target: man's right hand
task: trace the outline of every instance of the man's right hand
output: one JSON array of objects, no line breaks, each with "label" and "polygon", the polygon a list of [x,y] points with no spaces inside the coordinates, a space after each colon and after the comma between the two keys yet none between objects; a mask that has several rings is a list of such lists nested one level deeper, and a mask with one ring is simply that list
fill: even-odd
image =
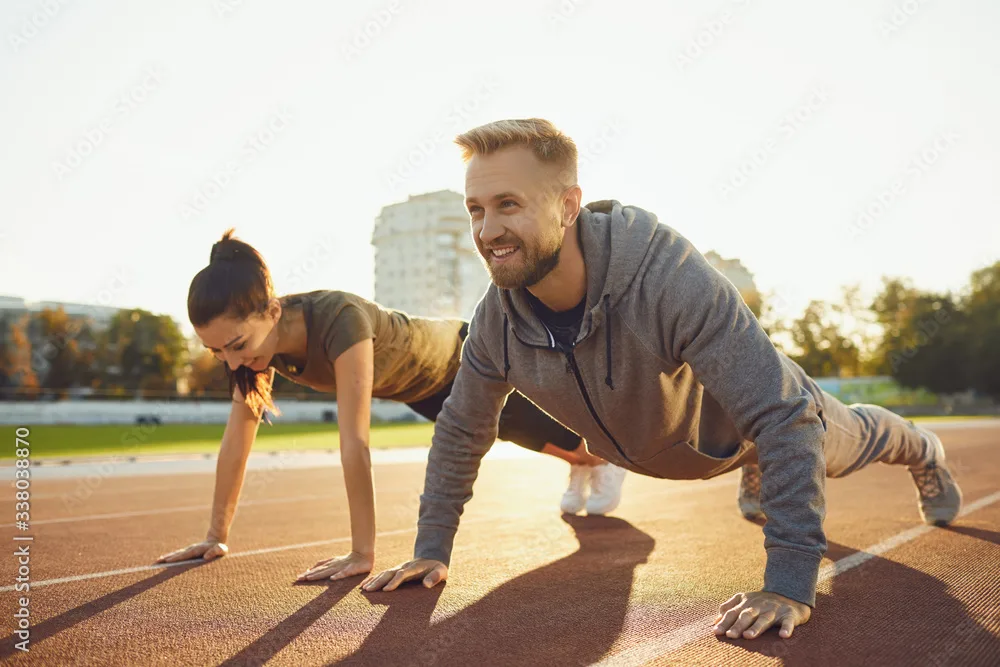
[{"label": "man's right hand", "polygon": [[429,559],[414,559],[395,568],[389,569],[368,578],[362,583],[361,588],[368,592],[383,590],[388,592],[396,589],[400,584],[418,577],[423,577],[423,585],[428,589],[447,579],[448,567],[442,562]]},{"label": "man's right hand", "polygon": [[207,540],[167,554],[162,555],[157,559],[156,563],[170,563],[188,560],[200,557],[207,561],[227,555],[229,551],[228,546],[224,543],[213,540]]}]

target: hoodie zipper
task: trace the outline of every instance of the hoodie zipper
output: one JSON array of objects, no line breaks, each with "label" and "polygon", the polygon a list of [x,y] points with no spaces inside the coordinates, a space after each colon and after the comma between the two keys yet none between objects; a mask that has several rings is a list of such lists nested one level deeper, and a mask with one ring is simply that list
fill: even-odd
[{"label": "hoodie zipper", "polygon": [[[558,347],[565,355],[576,380],[581,393],[591,415],[597,424],[615,447],[621,457],[630,463],[634,463],[627,456],[617,441],[606,426],[598,414],[592,402],[585,385],[574,354],[574,347],[566,348],[560,345]],[[552,337],[551,331],[549,334]]]},{"label": "hoodie zipper", "polygon": [[[527,347],[539,349],[548,349],[562,352],[566,358],[577,382],[579,390],[592,417],[606,436],[612,443],[621,457],[632,465],[636,465],[626,454],[598,414],[589,396],[573,352],[575,345],[566,348],[555,341],[554,335],[542,321],[543,326],[550,340],[548,346],[537,345],[526,342],[519,337],[516,330],[512,328],[515,339]],[[505,321],[505,331],[507,326]]]}]

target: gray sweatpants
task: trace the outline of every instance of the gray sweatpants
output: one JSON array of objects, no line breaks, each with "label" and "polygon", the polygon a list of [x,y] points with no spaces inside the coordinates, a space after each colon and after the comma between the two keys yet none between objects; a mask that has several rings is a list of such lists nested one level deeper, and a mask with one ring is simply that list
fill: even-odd
[{"label": "gray sweatpants", "polygon": [[840,400],[821,389],[815,381],[795,362],[785,357],[786,362],[804,387],[813,395],[822,419],[826,426],[824,449],[827,467],[827,476],[833,478],[845,476],[875,462],[908,466],[921,465],[928,462],[935,456],[935,452],[913,423],[888,410],[876,405],[862,404],[845,405]]}]

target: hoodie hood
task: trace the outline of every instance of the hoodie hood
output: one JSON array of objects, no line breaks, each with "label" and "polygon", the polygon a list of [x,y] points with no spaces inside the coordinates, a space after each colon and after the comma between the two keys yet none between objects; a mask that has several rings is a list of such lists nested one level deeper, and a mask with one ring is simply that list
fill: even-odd
[{"label": "hoodie hood", "polygon": [[[587,279],[586,309],[576,342],[583,340],[605,321],[609,313],[627,292],[645,258],[658,223],[655,215],[637,207],[625,206],[615,200],[600,200],[582,207],[576,222],[579,232]],[[533,310],[527,298],[526,289],[499,291],[507,325],[520,342],[528,346],[551,348],[555,346],[553,339]]]}]

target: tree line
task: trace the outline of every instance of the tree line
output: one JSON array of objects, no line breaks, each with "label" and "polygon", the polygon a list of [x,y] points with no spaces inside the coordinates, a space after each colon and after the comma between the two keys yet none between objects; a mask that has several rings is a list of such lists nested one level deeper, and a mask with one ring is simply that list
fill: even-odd
[{"label": "tree line", "polygon": [[870,303],[863,303],[858,286],[843,287],[840,302],[812,301],[800,317],[790,320],[777,318],[766,298],[759,318],[775,344],[801,365],[813,377],[891,376],[903,387],[926,390],[938,394],[952,394],[972,391],[981,396],[1000,400],[1000,261],[972,273],[966,286],[958,292],[927,292],[916,289],[908,279],[883,277],[881,289]]},{"label": "tree line", "polygon": [[[944,395],[970,391],[982,396],[1000,400],[1000,262],[973,272],[967,285],[955,294],[918,291],[907,279],[886,277],[873,301],[865,303],[857,286],[844,287],[839,302],[812,301],[800,316],[791,320],[777,317],[774,298],[762,297],[752,289],[743,297],[777,346],[795,360],[813,377],[891,376],[902,386]],[[68,316],[62,309],[28,313],[0,313],[0,399],[67,395],[74,392],[106,397],[163,396],[227,397],[228,382],[221,363],[195,339],[186,339],[173,318],[139,309],[120,310],[105,327],[97,327],[91,319]],[[281,396],[320,397],[315,393],[276,375],[274,394]]]},{"label": "tree line", "polygon": [[[61,308],[25,313],[0,312],[0,399],[21,398],[64,397],[71,394],[110,398],[189,396],[211,398],[227,398],[229,390],[223,364],[195,338],[186,338],[175,320],[168,315],[158,315],[142,309],[119,310],[105,327],[98,327],[90,318],[70,316]],[[277,376],[274,389],[275,395],[308,397],[317,393]]]}]

